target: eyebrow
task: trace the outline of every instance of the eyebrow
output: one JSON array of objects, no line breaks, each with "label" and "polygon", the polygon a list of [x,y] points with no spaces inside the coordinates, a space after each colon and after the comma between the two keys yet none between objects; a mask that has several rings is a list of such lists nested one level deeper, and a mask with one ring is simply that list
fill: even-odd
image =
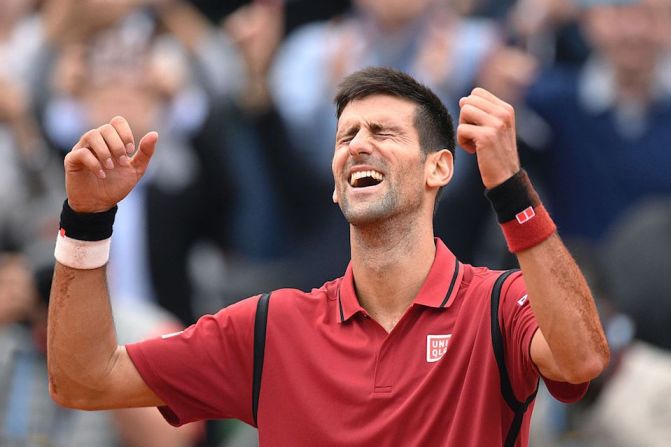
[{"label": "eyebrow", "polygon": [[[374,133],[382,131],[390,131],[395,133],[404,134],[404,130],[400,127],[396,125],[386,123],[377,121],[365,122],[365,126],[370,129]],[[361,126],[357,123],[347,127],[336,134],[336,141],[345,136],[348,136],[352,134],[358,132]]]},{"label": "eyebrow", "polygon": [[397,133],[404,133],[403,129],[397,125],[382,123],[384,122],[370,122],[366,125],[371,131],[376,132],[385,131],[389,131]]},{"label": "eyebrow", "polygon": [[351,125],[340,131],[336,133],[336,141],[337,141],[343,137],[346,136],[356,133],[360,127],[361,126],[357,123],[352,125]]}]

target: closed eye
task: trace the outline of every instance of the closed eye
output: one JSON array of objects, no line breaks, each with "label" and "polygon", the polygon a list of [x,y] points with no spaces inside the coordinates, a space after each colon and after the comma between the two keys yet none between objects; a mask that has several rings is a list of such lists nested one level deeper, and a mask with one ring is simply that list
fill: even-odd
[{"label": "closed eye", "polygon": [[378,132],[374,134],[374,138],[381,141],[383,140],[392,139],[396,137],[397,136],[393,133],[387,132]]},{"label": "closed eye", "polygon": [[344,137],[337,141],[336,146],[336,148],[339,148],[350,143],[352,139],[352,137]]}]

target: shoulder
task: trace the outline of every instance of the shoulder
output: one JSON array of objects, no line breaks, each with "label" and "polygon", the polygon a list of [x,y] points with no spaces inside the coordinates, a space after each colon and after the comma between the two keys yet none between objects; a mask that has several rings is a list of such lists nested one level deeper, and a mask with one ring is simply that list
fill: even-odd
[{"label": "shoulder", "polygon": [[308,292],[297,289],[287,288],[260,293],[241,300],[222,309],[211,315],[205,315],[198,320],[196,326],[208,325],[213,322],[220,326],[234,324],[239,326],[243,323],[253,324],[259,300],[264,295],[269,295],[268,314],[274,316],[280,314],[287,316],[294,313],[308,312],[328,306],[328,302],[335,302],[337,295],[337,289],[342,278],[338,278]]},{"label": "shoulder", "polygon": [[482,300],[490,301],[497,280],[505,275],[505,279],[500,285],[499,294],[501,302],[507,302],[516,297],[516,300],[520,299],[526,292],[526,287],[522,272],[518,270],[495,270],[484,267],[477,267],[469,265],[464,265],[464,274],[461,287],[463,293],[469,296],[475,296]]},{"label": "shoulder", "polygon": [[326,306],[329,301],[335,301],[337,298],[337,291],[342,278],[338,278],[327,282],[318,288],[314,288],[310,291],[303,291],[298,289],[288,288],[280,289],[270,292],[270,306],[273,306],[273,311],[281,311],[285,312],[305,310]]},{"label": "shoulder", "polygon": [[322,286],[308,291],[293,289],[281,289],[273,291],[270,295],[268,307],[268,326],[274,330],[290,333],[300,333],[312,330],[316,325],[329,324],[337,320],[337,303],[338,289],[341,278],[326,283]]},{"label": "shoulder", "polygon": [[[468,264],[463,264],[464,273],[462,281],[462,288],[470,289],[491,288],[498,278],[512,270],[497,270],[482,266],[475,266]],[[505,282],[509,283],[512,278],[517,276],[521,273],[517,270],[513,270],[511,274],[507,277]]]}]

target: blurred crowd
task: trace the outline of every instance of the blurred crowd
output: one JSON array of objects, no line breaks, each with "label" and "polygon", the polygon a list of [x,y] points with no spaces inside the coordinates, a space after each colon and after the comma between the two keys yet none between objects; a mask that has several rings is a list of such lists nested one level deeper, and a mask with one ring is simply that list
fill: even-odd
[{"label": "blurred crowd", "polygon": [[[671,439],[671,20],[670,0],[231,0],[0,0],[0,446],[248,446],[257,443],[252,429],[222,421],[173,429],[152,409],[89,413],[62,409],[48,399],[44,342],[53,249],[64,192],[62,160],[81,134],[120,115],[128,119],[137,139],[152,129],[160,133],[157,153],[143,182],[119,205],[108,275],[120,343],[172,331],[241,298],[280,287],[310,288],[342,274],[348,260],[348,226],[330,199],[334,187],[330,169],[336,123],[332,97],[341,78],[357,69],[376,64],[404,70],[434,89],[457,119],[459,99],[478,85],[516,106],[520,156],[565,240],[584,269],[594,291],[613,352],[611,366],[582,403],[568,408],[540,393],[532,426],[532,446],[668,446]],[[514,266],[485,197],[474,158],[463,152],[457,155],[455,176],[436,211],[435,231],[462,261],[503,269]]]}]

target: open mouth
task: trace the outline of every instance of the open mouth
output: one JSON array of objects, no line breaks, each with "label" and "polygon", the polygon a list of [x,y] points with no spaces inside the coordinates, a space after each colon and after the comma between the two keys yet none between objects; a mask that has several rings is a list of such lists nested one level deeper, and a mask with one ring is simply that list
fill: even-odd
[{"label": "open mouth", "polygon": [[380,184],[384,180],[384,175],[378,171],[372,170],[365,171],[361,171],[355,172],[351,174],[349,183],[352,187],[357,188],[361,188],[373,186]]}]

